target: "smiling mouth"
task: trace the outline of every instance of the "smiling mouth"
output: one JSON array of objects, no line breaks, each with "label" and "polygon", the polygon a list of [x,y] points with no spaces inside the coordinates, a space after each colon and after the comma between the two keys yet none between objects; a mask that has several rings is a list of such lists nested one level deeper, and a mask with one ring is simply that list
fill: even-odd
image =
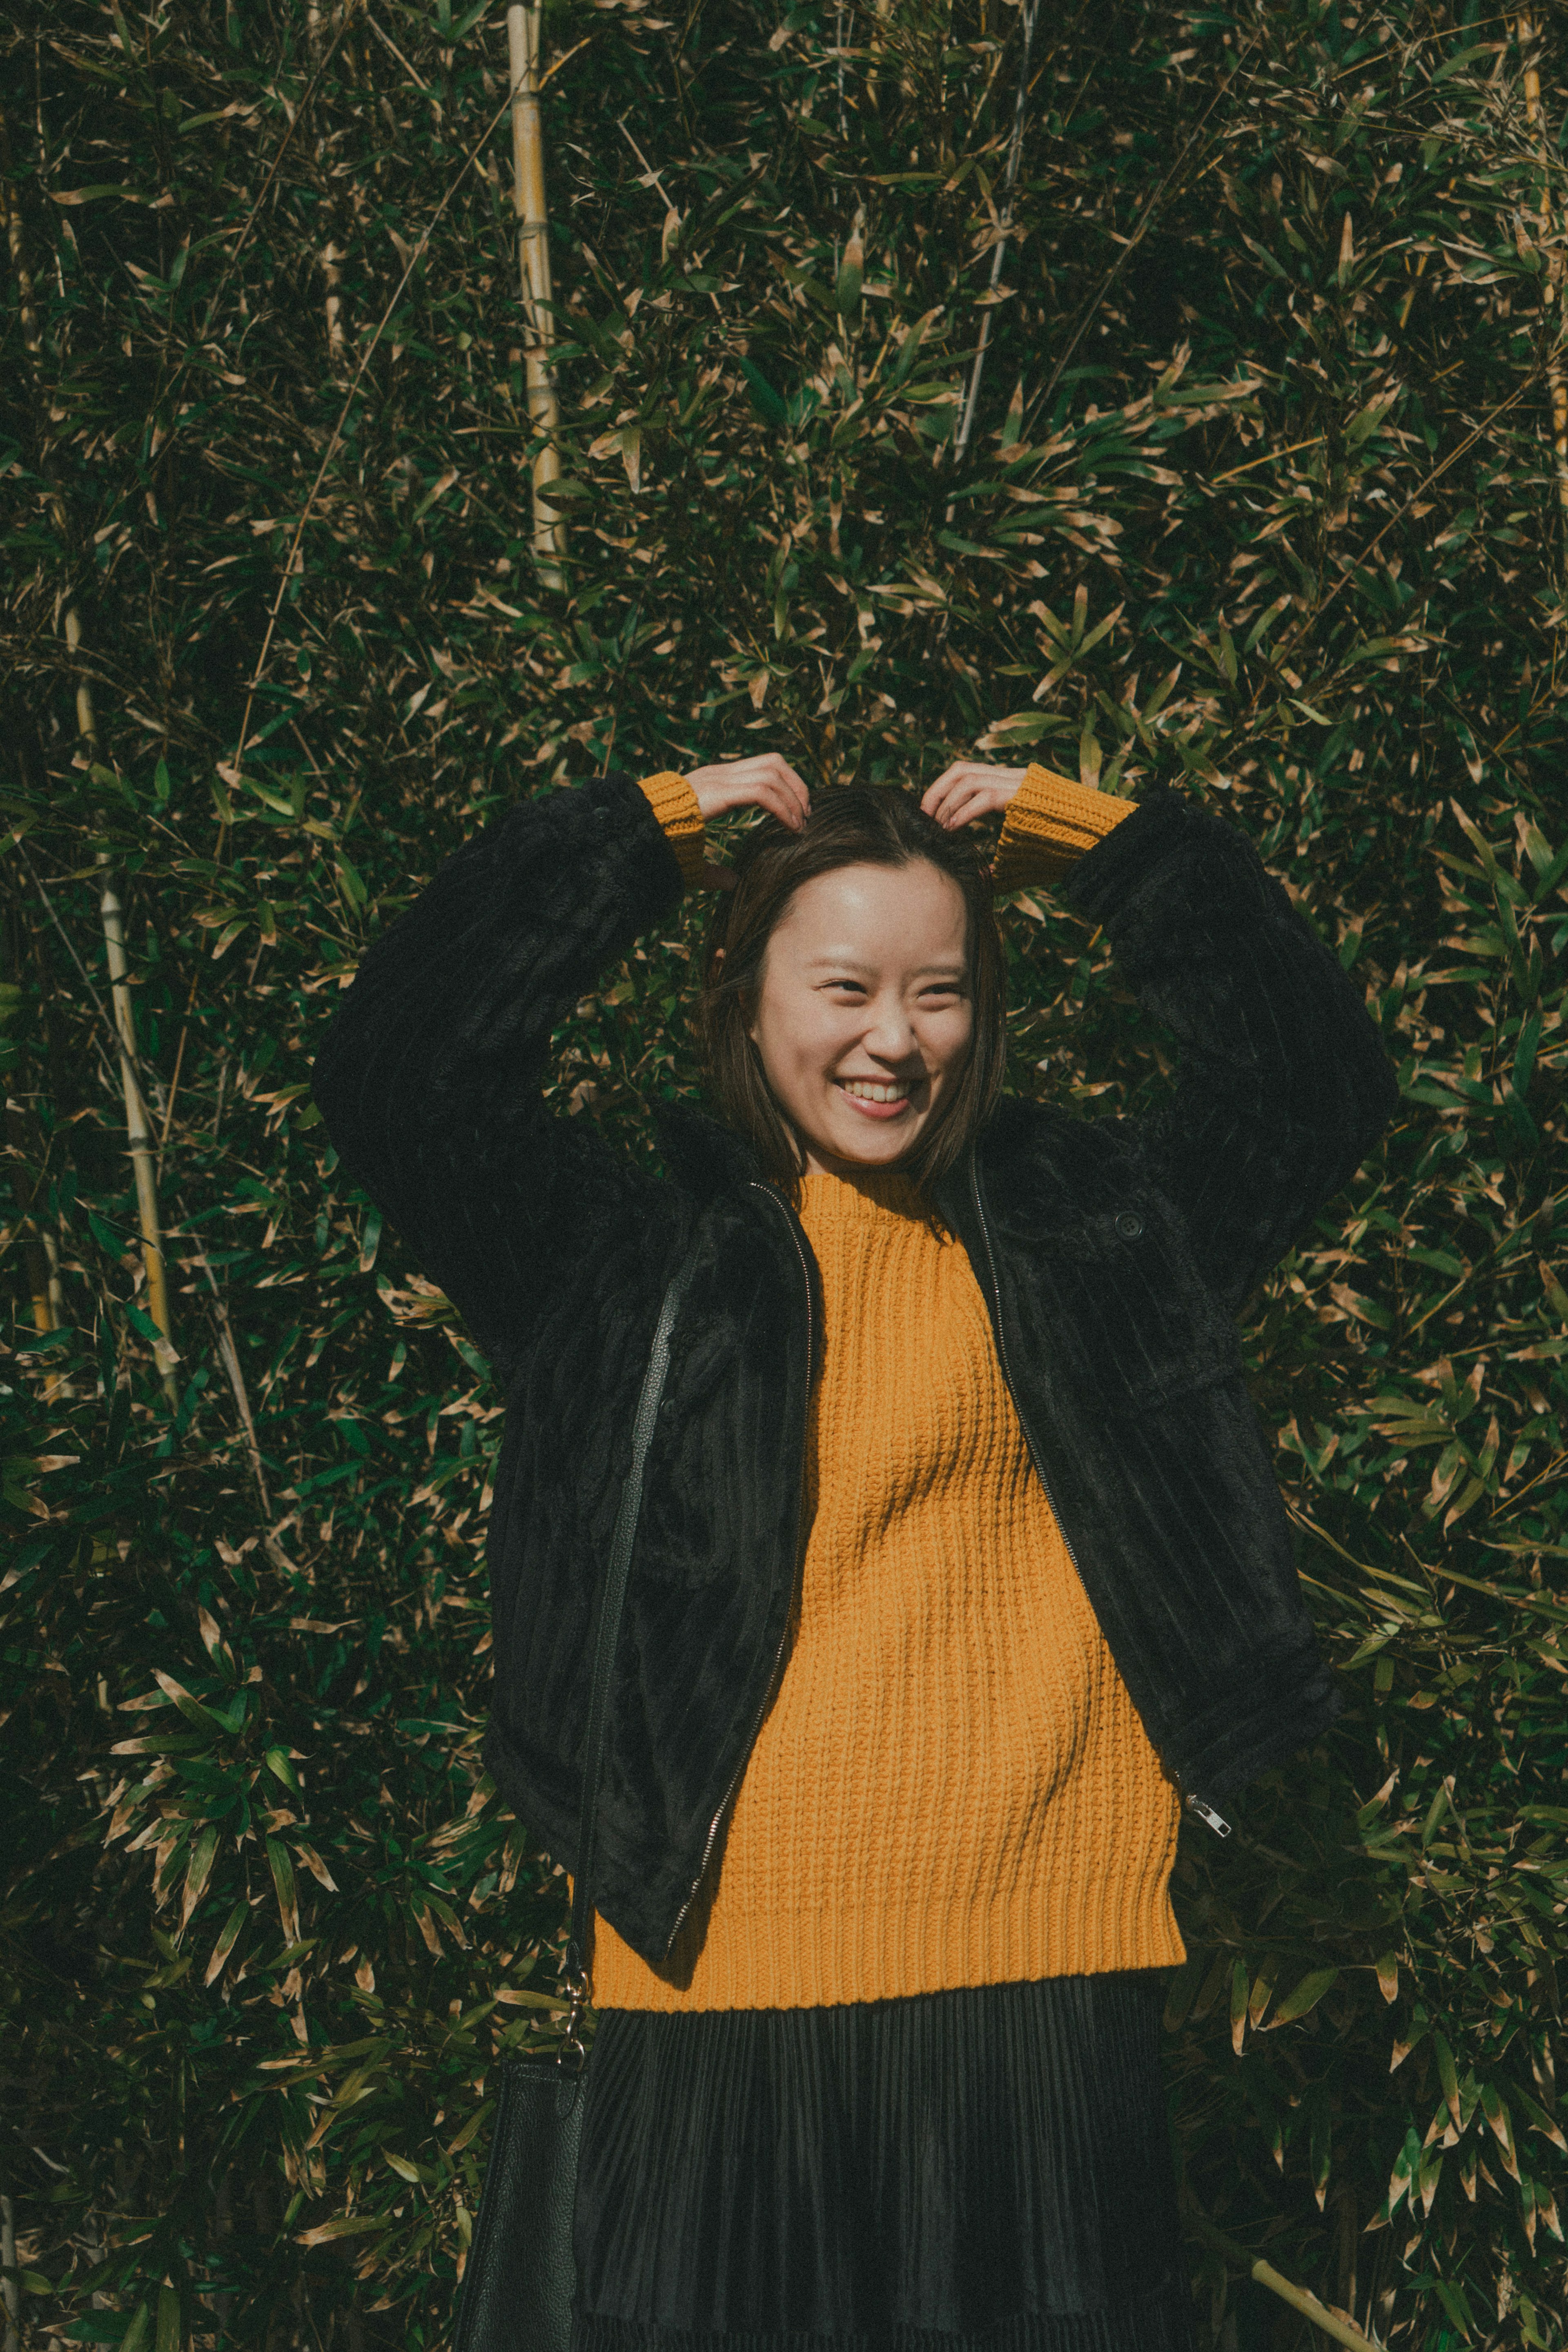
[{"label": "smiling mouth", "polygon": [[911,1081],[876,1082],[859,1078],[836,1082],[854,1099],[885,1104],[907,1102],[912,1091]]}]

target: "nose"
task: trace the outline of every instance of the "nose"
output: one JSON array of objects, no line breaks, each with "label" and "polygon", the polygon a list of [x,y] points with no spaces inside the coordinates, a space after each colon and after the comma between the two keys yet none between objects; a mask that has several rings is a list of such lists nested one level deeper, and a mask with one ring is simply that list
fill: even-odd
[{"label": "nose", "polygon": [[867,1051],[889,1065],[906,1065],[913,1059],[921,1059],[913,1024],[904,1008],[895,1001],[874,1005],[873,1023],[863,1034],[862,1042]]}]

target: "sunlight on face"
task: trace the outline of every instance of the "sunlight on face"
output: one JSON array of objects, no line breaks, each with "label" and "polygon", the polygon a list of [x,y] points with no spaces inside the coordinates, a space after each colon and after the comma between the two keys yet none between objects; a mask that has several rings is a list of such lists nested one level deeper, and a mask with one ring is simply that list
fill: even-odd
[{"label": "sunlight on face", "polygon": [[922,858],[900,868],[857,863],[802,883],[768,941],[759,993],[749,1026],[774,1095],[807,1147],[807,1169],[815,1173],[893,1166],[909,1151],[948,1097],[967,1059],[973,1030],[964,898],[956,881]]}]

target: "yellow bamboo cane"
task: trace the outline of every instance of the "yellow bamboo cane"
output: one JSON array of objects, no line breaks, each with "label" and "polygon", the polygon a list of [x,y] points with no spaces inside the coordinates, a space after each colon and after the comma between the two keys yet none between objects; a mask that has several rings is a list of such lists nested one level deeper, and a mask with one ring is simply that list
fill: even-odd
[{"label": "yellow bamboo cane", "polygon": [[559,422],[549,355],[553,334],[552,294],[538,96],[542,8],[513,5],[507,11],[515,210],[519,225],[519,271],[528,337],[526,357],[528,403],[531,422],[546,437],[533,459],[533,544],[540,578],[547,586],[561,587],[563,572],[553,558],[566,551],[565,522],[549,504],[545,493],[562,470],[554,437]]},{"label": "yellow bamboo cane", "polygon": [[[121,907],[113,885],[111,864],[107,853],[99,849],[97,858],[100,887],[100,918],[104,930],[114,1016],[120,1046],[120,1072],[129,1145],[136,1186],[149,1314],[160,1336],[153,1348],[163,1389],[172,1405],[179,1400],[172,1370],[176,1362],[157,1198],[153,1139],[138,1075],[139,1060],[124,944]],[[93,752],[98,749],[98,735],[90,686],[84,675],[77,685],[78,730]],[[80,647],[79,616],[72,605],[65,614],[67,646],[74,656]]]},{"label": "yellow bamboo cane", "polygon": [[42,350],[42,340],[33,283],[26,258],[21,212],[10,182],[8,141],[0,151],[0,163],[5,163],[5,182],[0,188],[0,200],[5,204],[8,246],[18,289],[25,346],[36,362]]},{"label": "yellow bamboo cane", "polygon": [[1324,2306],[1317,2297],[1286,2279],[1264,2259],[1254,2256],[1200,2215],[1189,2210],[1186,2218],[1197,2235],[1237,2268],[1244,2271],[1256,2282],[1310,2321],[1319,2332],[1353,2352],[1379,2352],[1379,2348],[1355,2326]]},{"label": "yellow bamboo cane", "polygon": [[[37,1218],[27,1217],[22,1224],[24,1262],[35,1331],[45,1337],[57,1328],[63,1318],[57,1310],[57,1281],[38,1231]],[[25,1166],[32,1139],[26,1116],[18,1103],[12,1101],[6,1105],[6,1127],[9,1144],[18,1167]],[[46,1381],[47,1393],[53,1393],[52,1376]]]},{"label": "yellow bamboo cane", "polygon": [[[1552,442],[1560,505],[1568,517],[1568,384],[1554,351],[1546,369]],[[1547,159],[1547,140],[1538,65],[1540,34],[1532,16],[1521,11],[1516,20],[1517,39],[1524,60],[1524,88],[1527,121],[1542,145],[1544,163]],[[1543,172],[1539,224],[1542,240],[1550,246],[1542,302],[1552,316],[1550,322],[1559,331],[1563,261],[1562,251],[1553,240],[1554,226],[1548,174]]]},{"label": "yellow bamboo cane", "polygon": [[[42,339],[21,214],[12,184],[9,141],[0,125],[0,204],[4,204],[9,253],[17,287],[25,346],[36,369],[42,352]],[[63,1299],[53,1238],[37,1226],[23,1245],[35,1328],[42,1336],[53,1331],[64,1322]],[[72,1393],[62,1375],[52,1372],[46,1374],[45,1391],[47,1398]],[[7,1114],[14,1145],[18,1143],[25,1132],[21,1111],[13,1107]]]},{"label": "yellow bamboo cane", "polygon": [[4,2263],[5,2352],[19,2352],[20,2294],[16,2269],[16,2252],[14,2203],[9,2194],[0,2196],[0,2263]]}]

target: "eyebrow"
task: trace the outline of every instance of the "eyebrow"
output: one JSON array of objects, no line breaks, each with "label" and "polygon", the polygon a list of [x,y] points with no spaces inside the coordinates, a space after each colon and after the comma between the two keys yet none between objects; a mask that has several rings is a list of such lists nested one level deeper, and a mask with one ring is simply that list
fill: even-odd
[{"label": "eyebrow", "polygon": [[[825,953],[808,960],[807,969],[831,968],[864,972],[873,969],[855,955]],[[918,968],[912,978],[964,978],[967,967],[961,962],[950,964],[941,964]]]}]

